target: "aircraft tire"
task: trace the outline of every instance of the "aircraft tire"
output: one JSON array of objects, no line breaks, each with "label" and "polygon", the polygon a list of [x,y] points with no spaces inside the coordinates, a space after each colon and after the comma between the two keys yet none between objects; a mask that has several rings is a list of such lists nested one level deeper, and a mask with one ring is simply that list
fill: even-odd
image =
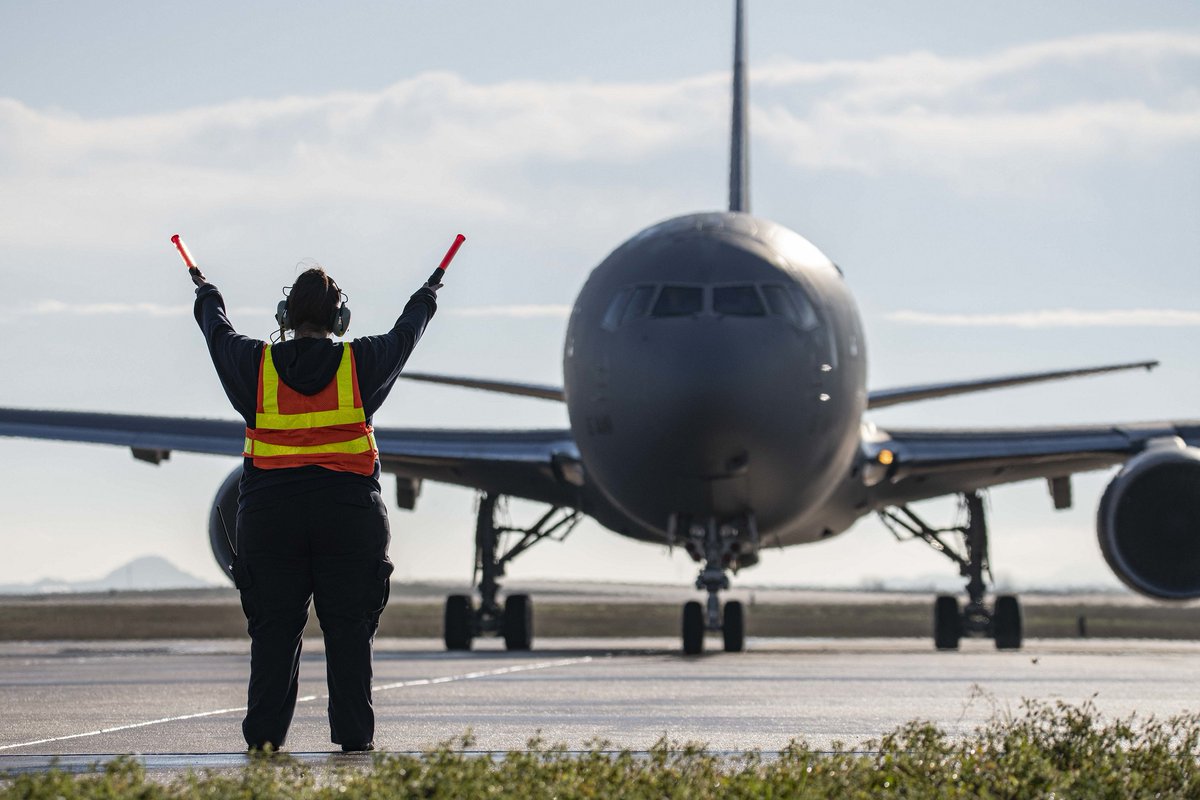
[{"label": "aircraft tire", "polygon": [[683,653],[687,655],[697,655],[703,653],[705,629],[704,610],[700,603],[696,601],[689,601],[683,606],[682,625]]},{"label": "aircraft tire", "polygon": [[474,630],[474,611],[472,599],[469,595],[451,595],[446,598],[444,617],[444,640],[447,651],[467,651],[471,649]]},{"label": "aircraft tire", "polygon": [[1012,595],[1002,595],[997,597],[992,622],[994,638],[997,649],[1004,650],[1013,650],[1020,649],[1022,645],[1022,617],[1018,598]]},{"label": "aircraft tire", "polygon": [[745,616],[743,604],[739,601],[733,600],[726,603],[724,607],[722,628],[725,652],[742,652],[745,648]]},{"label": "aircraft tire", "polygon": [[940,651],[949,651],[958,649],[962,633],[962,622],[958,599],[951,595],[941,595],[936,598],[934,609],[934,641],[936,649]]},{"label": "aircraft tire", "polygon": [[502,629],[506,647],[510,651],[527,651],[531,649],[533,628],[532,603],[528,594],[514,594],[507,597],[505,601]]}]

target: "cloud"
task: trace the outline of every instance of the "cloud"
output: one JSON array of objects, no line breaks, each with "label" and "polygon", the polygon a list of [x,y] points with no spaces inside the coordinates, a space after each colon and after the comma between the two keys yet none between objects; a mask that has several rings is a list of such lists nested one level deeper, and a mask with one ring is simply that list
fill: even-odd
[{"label": "cloud", "polygon": [[[127,303],[110,302],[100,303],[89,303],[67,302],[56,300],[42,300],[24,308],[18,308],[14,313],[23,316],[72,315],[89,316],[126,315],[164,317],[193,316],[193,304],[167,305],[149,302]],[[272,313],[262,308],[239,307],[228,310],[231,315],[265,315]]]},{"label": "cloud", "polygon": [[[247,228],[330,225],[384,235],[405,219],[467,218],[563,238],[562,230],[615,229],[697,205],[689,183],[724,155],[729,78],[722,72],[660,82],[521,81],[477,83],[448,72],[428,72],[375,91],[232,102],[174,112],[93,119],[0,98],[0,245],[41,247],[63,238],[109,248],[127,248],[174,230],[179,221],[244,241]],[[1200,139],[1200,95],[1192,78],[1200,67],[1200,34],[1142,32],[1065,38],[1005,49],[975,58],[952,58],[924,52],[852,61],[779,61],[752,69],[752,135],[794,168],[930,174],[965,190],[1024,191],[1055,170],[1112,158],[1191,162]],[[713,168],[713,199],[720,198],[719,168]]]},{"label": "cloud", "polygon": [[[796,165],[817,168],[835,167],[870,173],[893,169],[936,175],[961,187],[1009,190],[1038,184],[1038,174],[1113,156],[1148,160],[1166,158],[1166,148],[1192,146],[1200,141],[1200,95],[1187,77],[1200,68],[1200,35],[1163,32],[1143,32],[1073,37],[1015,47],[974,58],[953,58],[922,52],[858,62],[778,63],[753,72],[754,79],[768,91],[759,93],[755,130]],[[1032,174],[1013,175],[1023,169]]]},{"label": "cloud", "polygon": [[1200,326],[1200,311],[1169,309],[1098,310],[1055,309],[1005,313],[966,314],[962,313],[937,313],[902,310],[884,315],[887,320],[904,324],[946,327],[1005,327],[1028,328],[1073,327],[1185,327]]},{"label": "cloud", "polygon": [[456,316],[483,318],[490,317],[525,318],[565,318],[570,315],[571,306],[558,304],[545,304],[543,305],[518,305],[484,306],[448,309],[446,313]]},{"label": "cloud", "polygon": [[[956,93],[973,94],[975,87],[1025,73],[1066,68],[1100,68],[1110,71],[1137,71],[1156,82],[1165,76],[1156,73],[1160,65],[1174,61],[1190,62],[1200,58],[1200,35],[1165,31],[1150,31],[1109,34],[1103,33],[1061,38],[1015,46],[970,57],[944,57],[925,51],[854,61],[800,62],[782,60],[750,70],[755,86],[784,87],[840,82],[840,94],[852,105],[877,105],[889,101],[908,102],[917,95],[935,101]],[[976,96],[976,101],[987,102],[984,98]]]},{"label": "cloud", "polygon": [[[98,243],[140,239],[173,227],[178,219],[239,221],[247,217],[353,215],[359,223],[395,226],[399,220],[437,210],[463,217],[508,221],[533,219],[548,204],[571,209],[566,197],[556,198],[552,172],[560,170],[573,188],[577,165],[620,167],[673,148],[709,127],[718,142],[720,116],[703,95],[715,101],[719,93],[689,83],[610,85],[578,83],[529,83],[473,84],[449,73],[425,73],[373,93],[346,93],[231,103],[164,114],[90,119],[59,111],[37,111],[11,99],[0,100],[0,172],[7,186],[0,202],[0,243],[51,242],[69,228],[73,237]],[[531,170],[544,175],[540,185],[530,185]]]}]

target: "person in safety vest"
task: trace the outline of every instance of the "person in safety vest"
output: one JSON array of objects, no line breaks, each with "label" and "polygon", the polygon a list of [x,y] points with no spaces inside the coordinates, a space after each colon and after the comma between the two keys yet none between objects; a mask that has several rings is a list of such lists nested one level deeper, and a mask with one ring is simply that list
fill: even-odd
[{"label": "person in safety vest", "polygon": [[425,284],[411,297],[390,332],[342,343],[329,337],[344,334],[350,318],[345,295],[320,266],[299,275],[277,310],[282,339],[274,345],[238,334],[229,322],[221,294],[194,266],[190,271],[197,287],[194,311],[225,392],[246,425],[233,572],[252,639],[248,709],[241,729],[250,750],[279,749],[285,742],[297,698],[302,635],[312,598],[324,636],[329,696],[328,713],[332,741],[344,751],[374,750],[374,715],[371,697],[373,639],[389,595],[389,522],[380,491],[380,465],[371,423],[436,309],[437,284]]}]

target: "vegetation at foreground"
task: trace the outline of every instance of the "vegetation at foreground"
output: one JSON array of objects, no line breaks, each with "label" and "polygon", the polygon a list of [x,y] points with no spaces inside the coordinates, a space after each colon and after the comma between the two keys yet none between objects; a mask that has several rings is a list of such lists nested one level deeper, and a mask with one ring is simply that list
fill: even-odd
[{"label": "vegetation at foreground", "polygon": [[929,723],[912,722],[857,750],[816,751],[800,741],[769,757],[753,752],[731,757],[693,745],[674,746],[663,740],[647,753],[614,752],[601,743],[580,754],[534,740],[528,749],[489,757],[470,752],[470,736],[418,756],[380,754],[369,767],[316,771],[283,755],[259,757],[234,774],[189,774],[165,784],[152,780],[135,760],[122,759],[91,775],[73,776],[59,771],[8,778],[0,788],[0,798],[295,798],[826,798],[830,797],[981,798],[1200,798],[1200,713],[1166,719],[1103,721],[1090,703],[1081,707],[1027,703],[1019,714],[1000,714],[968,736],[953,738]]}]

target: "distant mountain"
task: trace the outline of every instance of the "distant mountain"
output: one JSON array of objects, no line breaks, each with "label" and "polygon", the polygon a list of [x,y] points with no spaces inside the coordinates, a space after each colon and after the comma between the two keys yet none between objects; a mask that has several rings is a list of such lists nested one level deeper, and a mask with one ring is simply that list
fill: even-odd
[{"label": "distant mountain", "polygon": [[32,583],[0,585],[0,594],[27,594],[93,592],[115,590],[151,590],[210,587],[214,584],[182,571],[161,556],[143,556],[115,569],[100,579],[73,581],[50,578],[45,578]]}]

